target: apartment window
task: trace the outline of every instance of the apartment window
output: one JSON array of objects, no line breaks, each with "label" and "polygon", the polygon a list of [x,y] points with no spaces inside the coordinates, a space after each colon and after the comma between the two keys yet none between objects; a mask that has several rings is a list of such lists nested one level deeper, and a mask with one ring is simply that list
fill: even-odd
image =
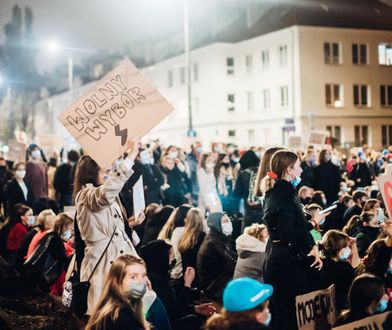
[{"label": "apartment window", "polygon": [[392,145],[392,125],[382,125],[381,135],[382,143],[383,146],[388,146]]},{"label": "apartment window", "polygon": [[168,72],[168,87],[172,87],[173,85],[173,72],[174,71],[170,70]]},{"label": "apartment window", "polygon": [[392,85],[381,85],[380,88],[380,100],[381,106],[392,106]]},{"label": "apartment window", "polygon": [[338,43],[324,43],[324,60],[326,64],[340,64],[341,62],[340,58],[341,58],[340,44]]},{"label": "apartment window", "polygon": [[352,44],[352,60],[353,64],[363,64],[361,65],[367,64],[367,45],[365,44]]},{"label": "apartment window", "polygon": [[279,51],[280,65],[283,66],[287,65],[287,45],[284,45],[279,47]]},{"label": "apartment window", "polygon": [[342,144],[341,143],[341,126],[327,126],[326,128],[329,133],[330,133],[330,137],[335,139],[336,140],[338,145]]},{"label": "apartment window", "polygon": [[269,51],[267,50],[263,50],[261,53],[262,69],[267,69],[269,66]]},{"label": "apartment window", "polygon": [[355,144],[357,146],[361,146],[365,144],[368,144],[368,126],[354,126]]},{"label": "apartment window", "polygon": [[180,81],[181,85],[185,84],[185,67],[181,67],[180,70]]},{"label": "apartment window", "polygon": [[233,138],[236,137],[236,130],[228,130],[228,136],[229,138]]},{"label": "apartment window", "polygon": [[283,86],[281,87],[280,88],[280,104],[283,108],[284,107],[288,106],[288,86]]},{"label": "apartment window", "polygon": [[235,65],[234,59],[233,57],[230,57],[226,58],[226,65],[227,71],[227,75],[234,75],[235,71],[235,69],[234,65]]},{"label": "apartment window", "polygon": [[370,90],[369,86],[365,85],[354,85],[353,87],[353,91],[354,105],[360,107],[369,107],[370,105],[370,95],[369,90]]},{"label": "apartment window", "polygon": [[248,143],[250,144],[254,144],[255,142],[255,130],[251,129],[252,130],[248,130]]},{"label": "apartment window", "polygon": [[253,69],[253,59],[252,55],[248,54],[247,56],[246,54],[246,69],[247,73],[251,73]]},{"label": "apartment window", "polygon": [[247,92],[247,99],[248,111],[252,111],[254,108],[254,93],[252,92]]},{"label": "apartment window", "polygon": [[270,91],[269,89],[265,89],[262,91],[263,101],[263,109],[267,109],[271,107],[270,96]]},{"label": "apartment window", "polygon": [[199,68],[198,63],[193,63],[193,81],[196,82],[199,80]]},{"label": "apartment window", "polygon": [[342,107],[343,105],[343,86],[338,84],[326,84],[325,87],[325,95],[326,105],[334,107]]},{"label": "apartment window", "polygon": [[233,94],[228,94],[227,97],[227,110],[230,112],[234,112],[235,110],[235,95]]},{"label": "apartment window", "polygon": [[382,65],[388,66],[392,66],[392,45],[390,44],[384,43],[380,43],[378,46],[378,52],[379,64]]}]

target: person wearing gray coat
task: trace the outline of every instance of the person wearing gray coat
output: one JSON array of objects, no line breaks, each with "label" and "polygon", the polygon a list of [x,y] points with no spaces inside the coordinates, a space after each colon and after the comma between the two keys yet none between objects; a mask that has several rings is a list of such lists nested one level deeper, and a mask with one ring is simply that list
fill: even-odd
[{"label": "person wearing gray coat", "polygon": [[268,239],[268,232],[265,225],[253,224],[252,226],[246,227],[243,234],[236,239],[236,246],[238,257],[233,278],[249,277],[257,280],[263,282],[263,274],[262,272],[265,255],[266,243]]}]

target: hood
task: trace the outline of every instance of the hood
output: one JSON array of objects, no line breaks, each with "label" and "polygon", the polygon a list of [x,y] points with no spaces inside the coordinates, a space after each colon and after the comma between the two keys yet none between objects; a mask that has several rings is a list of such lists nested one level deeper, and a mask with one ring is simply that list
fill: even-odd
[{"label": "hood", "polygon": [[140,249],[140,256],[145,262],[147,266],[147,271],[154,271],[163,274],[168,274],[169,268],[169,249],[172,247],[163,240],[155,240],[147,244]]},{"label": "hood", "polygon": [[260,241],[256,238],[250,235],[246,234],[243,234],[237,238],[236,241],[236,247],[237,251],[242,251],[261,252],[265,252],[266,248],[266,243]]},{"label": "hood", "polygon": [[222,234],[221,220],[222,216],[226,213],[222,212],[212,212],[214,213],[210,213],[207,219],[207,224],[208,226],[211,230]]}]

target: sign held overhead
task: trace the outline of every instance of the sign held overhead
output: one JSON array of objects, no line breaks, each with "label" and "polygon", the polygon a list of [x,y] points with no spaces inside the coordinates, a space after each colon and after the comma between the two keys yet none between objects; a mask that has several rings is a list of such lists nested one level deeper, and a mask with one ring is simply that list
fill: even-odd
[{"label": "sign held overhead", "polygon": [[106,167],[125,151],[125,144],[128,139],[143,136],[166,117],[174,109],[169,103],[144,77],[129,60],[125,59],[114,69],[105,76],[91,89],[63,112],[58,117],[61,122],[78,141],[82,147],[102,168]]}]

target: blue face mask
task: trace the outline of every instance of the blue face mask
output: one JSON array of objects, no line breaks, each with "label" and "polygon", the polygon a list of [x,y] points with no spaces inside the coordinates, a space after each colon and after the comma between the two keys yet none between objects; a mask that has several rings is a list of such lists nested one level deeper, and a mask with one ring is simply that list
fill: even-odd
[{"label": "blue face mask", "polygon": [[291,183],[294,188],[296,188],[301,181],[301,177],[297,177],[293,180],[291,180]]},{"label": "blue face mask", "polygon": [[381,299],[376,309],[378,313],[379,312],[383,312],[387,309],[388,303],[389,300],[387,299]]},{"label": "blue face mask", "polygon": [[344,251],[342,256],[340,256],[340,260],[345,261],[347,261],[350,256],[351,252],[351,249],[349,247],[345,247],[347,248],[344,248]]},{"label": "blue face mask", "polygon": [[387,273],[391,275],[392,275],[392,264],[389,264],[387,269]]}]

